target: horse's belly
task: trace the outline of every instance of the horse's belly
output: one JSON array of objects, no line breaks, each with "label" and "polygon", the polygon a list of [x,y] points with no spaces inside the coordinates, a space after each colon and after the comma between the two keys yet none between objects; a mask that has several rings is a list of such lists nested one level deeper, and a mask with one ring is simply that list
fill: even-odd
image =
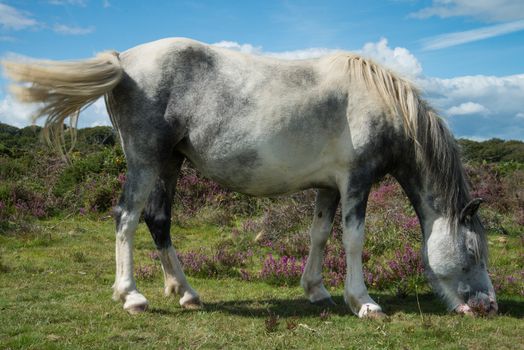
[{"label": "horse's belly", "polygon": [[208,148],[192,147],[186,148],[184,153],[197,169],[207,177],[230,189],[251,195],[264,196],[290,193],[309,188],[337,188],[337,177],[347,174],[351,149],[349,141],[339,137],[329,138],[318,138],[302,137],[294,140],[277,138],[269,138],[261,142],[241,140],[229,145],[218,143]]}]

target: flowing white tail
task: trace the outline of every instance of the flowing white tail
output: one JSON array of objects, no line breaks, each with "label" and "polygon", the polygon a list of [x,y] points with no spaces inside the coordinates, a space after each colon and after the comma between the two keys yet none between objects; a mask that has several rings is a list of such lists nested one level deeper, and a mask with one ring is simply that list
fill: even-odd
[{"label": "flowing white tail", "polygon": [[10,92],[22,102],[41,103],[42,106],[33,117],[33,121],[41,117],[46,116],[43,136],[50,145],[58,151],[62,156],[66,154],[63,123],[65,119],[71,118],[71,143],[74,144],[78,114],[82,110],[113,89],[122,78],[123,71],[117,52],[102,52],[92,59],[76,61],[51,61],[45,60],[22,62],[6,61],[2,62],[7,76],[17,83],[10,86]]}]

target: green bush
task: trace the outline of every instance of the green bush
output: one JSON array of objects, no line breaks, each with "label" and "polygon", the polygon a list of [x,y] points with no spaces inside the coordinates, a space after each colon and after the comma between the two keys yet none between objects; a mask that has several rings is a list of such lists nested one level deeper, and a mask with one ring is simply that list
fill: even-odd
[{"label": "green bush", "polygon": [[0,180],[15,179],[27,174],[30,173],[30,168],[31,162],[29,157],[14,158],[8,157],[0,157]]},{"label": "green bush", "polygon": [[463,155],[466,160],[480,162],[484,161],[491,162],[511,162],[509,161],[524,163],[524,142],[513,140],[505,141],[497,138],[481,142],[465,139],[458,140],[462,150]]},{"label": "green bush", "polygon": [[83,157],[79,154],[73,154],[72,162],[60,175],[53,189],[54,196],[65,196],[69,192],[73,192],[80,184],[86,180],[89,175],[96,174],[108,174],[112,175],[116,178],[118,174],[124,171],[126,163],[123,154],[119,148],[105,148],[100,151],[96,152]]},{"label": "green bush", "polygon": [[102,175],[96,174],[95,175],[89,176],[84,183],[84,187],[82,192],[83,202],[83,208],[98,212],[106,212],[114,206],[121,190],[121,185],[117,177],[107,174]]}]

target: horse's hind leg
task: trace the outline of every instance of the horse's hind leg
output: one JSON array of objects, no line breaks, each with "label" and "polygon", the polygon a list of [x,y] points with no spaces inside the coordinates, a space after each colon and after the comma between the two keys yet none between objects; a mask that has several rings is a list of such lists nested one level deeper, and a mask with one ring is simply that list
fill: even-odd
[{"label": "horse's hind leg", "polygon": [[139,218],[147,198],[152,188],[157,175],[156,168],[150,164],[135,161],[128,158],[128,169],[126,183],[118,205],[115,209],[116,223],[116,278],[113,287],[114,292],[113,298],[124,302],[124,309],[131,313],[138,313],[146,310],[148,303],[146,299],[137,289],[133,274],[133,241]]},{"label": "horse's hind leg", "polygon": [[173,198],[177,180],[183,160],[182,155],[177,155],[173,162],[165,169],[161,173],[156,182],[155,186],[148,199],[144,213],[145,221],[150,231],[160,256],[162,267],[164,273],[165,295],[177,294],[181,296],[180,301],[180,305],[186,308],[198,308],[202,306],[198,295],[188,283],[184,274],[171,240],[170,234],[171,218],[171,211]]},{"label": "horse's hind leg", "polygon": [[327,302],[333,304],[333,302],[329,293],[324,286],[322,280],[322,270],[325,246],[332,228],[334,216],[340,199],[338,190],[319,189],[317,193],[314,216],[312,225],[310,229],[310,236],[311,240],[308,258],[301,280],[301,284],[309,300],[313,303]]},{"label": "horse's hind leg", "polygon": [[343,244],[345,249],[346,255],[347,274],[345,284],[344,297],[352,312],[361,317],[375,317],[384,315],[381,308],[369,295],[364,281],[362,259],[364,240],[364,227],[366,207],[371,184],[356,178],[350,178],[348,182],[340,187],[341,195],[343,235]]}]

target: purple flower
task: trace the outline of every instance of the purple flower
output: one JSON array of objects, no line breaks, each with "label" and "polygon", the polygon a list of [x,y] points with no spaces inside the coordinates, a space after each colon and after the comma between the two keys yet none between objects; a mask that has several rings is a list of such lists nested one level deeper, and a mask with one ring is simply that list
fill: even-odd
[{"label": "purple flower", "polygon": [[290,283],[294,283],[298,281],[304,270],[307,258],[305,257],[298,259],[295,257],[283,256],[276,260],[270,252],[263,261],[263,267],[259,274],[261,279],[271,283],[282,285]]}]

